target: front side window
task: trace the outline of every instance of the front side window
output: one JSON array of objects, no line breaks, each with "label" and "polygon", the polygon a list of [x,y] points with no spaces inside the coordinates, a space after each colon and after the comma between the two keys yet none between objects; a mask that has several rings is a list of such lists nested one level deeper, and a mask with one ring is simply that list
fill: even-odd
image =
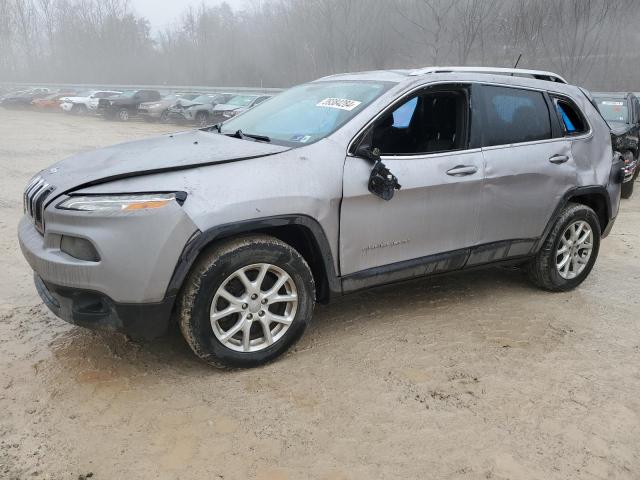
[{"label": "front side window", "polygon": [[413,155],[437,153],[463,149],[466,145],[466,132],[468,105],[466,94],[464,90],[454,90],[450,91],[429,91],[413,96],[388,113],[385,114],[376,121],[372,134],[372,146],[379,149],[382,155]]},{"label": "front side window", "polygon": [[391,82],[345,81],[322,81],[302,85],[292,88],[251,109],[239,116],[222,123],[221,132],[232,134],[240,130],[246,134],[265,136],[275,143],[294,146],[315,142],[331,134],[358,114],[367,106],[395,84]]},{"label": "front side window", "polygon": [[484,107],[486,119],[483,129],[483,147],[505,145],[549,139],[552,137],[551,122],[548,107],[542,92],[506,87],[484,86]]}]

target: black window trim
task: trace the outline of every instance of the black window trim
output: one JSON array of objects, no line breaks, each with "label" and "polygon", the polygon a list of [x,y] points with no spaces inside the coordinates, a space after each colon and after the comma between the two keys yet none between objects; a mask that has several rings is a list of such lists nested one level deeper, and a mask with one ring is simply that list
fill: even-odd
[{"label": "black window trim", "polygon": [[[563,135],[557,138],[569,138],[573,139],[582,137],[583,136],[587,136],[591,134],[592,130],[591,126],[587,119],[587,117],[575,101],[566,95],[559,94],[554,92],[549,92],[548,94],[553,104],[555,115],[559,122],[563,133]],[[580,117],[583,123],[587,127],[584,131],[572,133],[567,132],[563,119],[555,107],[557,101],[562,101],[568,103],[571,108],[573,108]]]}]

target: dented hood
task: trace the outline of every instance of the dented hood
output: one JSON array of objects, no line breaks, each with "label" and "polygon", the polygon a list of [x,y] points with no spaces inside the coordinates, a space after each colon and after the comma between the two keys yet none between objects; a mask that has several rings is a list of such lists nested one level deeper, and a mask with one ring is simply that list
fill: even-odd
[{"label": "dented hood", "polygon": [[120,144],[101,149],[78,154],[61,161],[38,173],[48,183],[56,187],[51,199],[79,188],[95,185],[118,179],[149,174],[248,159],[275,154],[290,149],[287,147],[229,137],[220,134],[196,130]]}]

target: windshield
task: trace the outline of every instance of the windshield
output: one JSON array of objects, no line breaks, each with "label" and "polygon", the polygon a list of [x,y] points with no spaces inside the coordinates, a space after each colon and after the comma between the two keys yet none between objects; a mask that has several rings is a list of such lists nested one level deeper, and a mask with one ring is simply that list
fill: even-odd
[{"label": "windshield", "polygon": [[595,98],[598,108],[605,119],[610,122],[617,122],[628,123],[628,108],[625,99],[607,98]]},{"label": "windshield", "polygon": [[256,98],[258,97],[254,96],[244,96],[238,95],[240,96],[235,96],[228,101],[227,103],[228,105],[239,106],[247,106]]},{"label": "windshield", "polygon": [[305,84],[292,88],[249,110],[242,115],[225,122],[222,126],[222,133],[234,133],[241,129],[242,133],[269,137],[272,141],[290,145],[306,144],[319,140],[331,134],[361,111],[374,100],[395,84],[388,82],[341,81],[324,81]]}]

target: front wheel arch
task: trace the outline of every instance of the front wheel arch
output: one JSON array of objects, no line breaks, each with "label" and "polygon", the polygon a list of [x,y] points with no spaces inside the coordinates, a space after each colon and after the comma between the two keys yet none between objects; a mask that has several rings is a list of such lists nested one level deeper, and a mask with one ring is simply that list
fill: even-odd
[{"label": "front wheel arch", "polygon": [[331,298],[342,295],[342,287],[334,265],[334,256],[329,242],[322,226],[314,218],[304,215],[285,215],[252,220],[217,226],[196,234],[183,249],[167,289],[167,295],[178,295],[184,286],[185,280],[203,253],[214,245],[241,235],[254,234],[265,234],[270,235],[286,243],[299,252],[310,266],[316,286],[316,301],[320,303],[328,303]]}]

